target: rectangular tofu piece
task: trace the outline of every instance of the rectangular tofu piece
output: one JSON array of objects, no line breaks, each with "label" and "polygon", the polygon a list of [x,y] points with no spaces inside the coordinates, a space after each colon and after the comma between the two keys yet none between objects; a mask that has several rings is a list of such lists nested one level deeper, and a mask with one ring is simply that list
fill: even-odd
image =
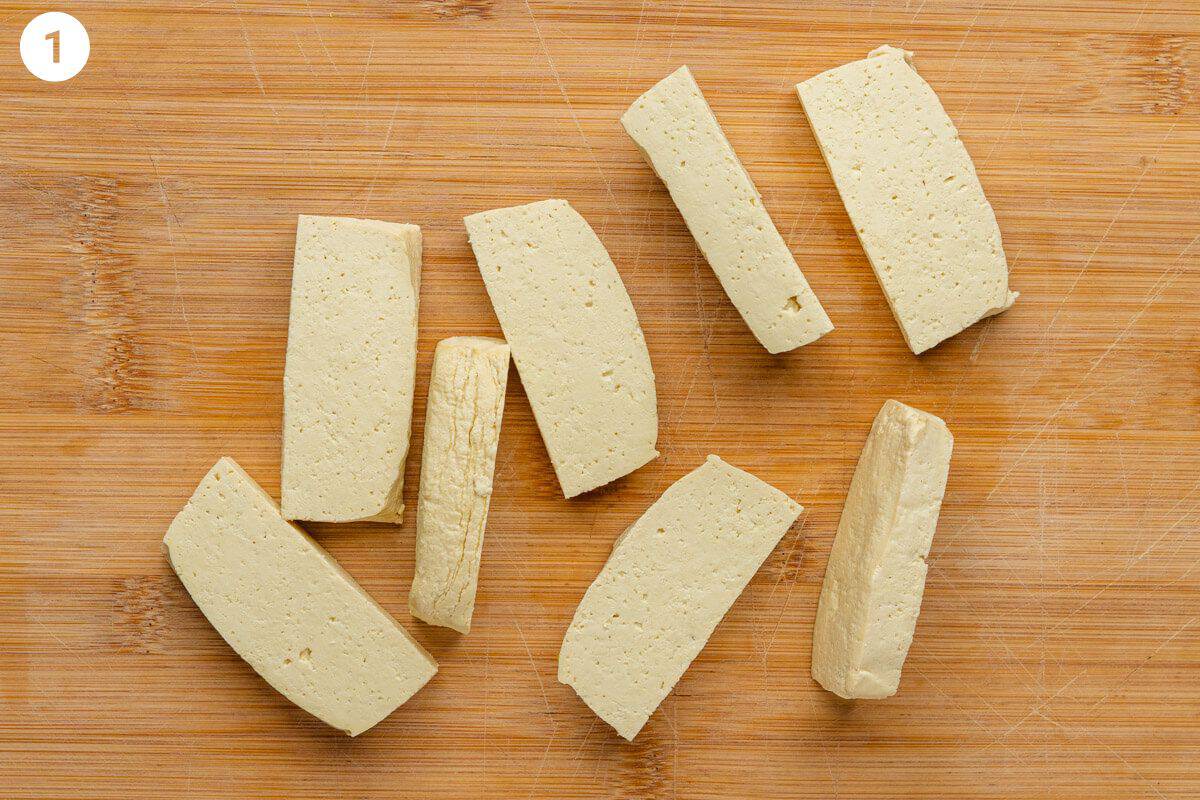
[{"label": "rectangular tofu piece", "polygon": [[492,490],[495,462],[505,398],[510,350],[504,340],[476,337],[455,337],[440,341],[435,352],[428,396],[417,518],[415,574],[409,596],[410,612],[427,623],[451,628],[465,634],[469,632],[477,587],[481,551]]},{"label": "rectangular tofu piece", "polygon": [[564,495],[569,498],[614,481],[657,457],[656,445],[658,426],[655,380],[643,333],[627,291],[609,255],[588,223],[564,200],[553,199],[470,215],[464,220],[483,280],[511,351]]},{"label": "rectangular tofu piece", "polygon": [[762,203],[762,199],[726,137],[688,68],[683,66],[638,98],[620,119],[624,127],[669,192],[703,254],[751,331],[770,353],[779,353],[810,343],[834,328]]},{"label": "rectangular tofu piece", "polygon": [[703,465],[674,483],[617,541],[606,564],[581,601],[565,637],[559,656],[559,681],[571,686],[593,711],[627,740],[632,740],[706,644],[713,631],[774,547],[803,510],[800,505],[763,481],[710,455]]},{"label": "rectangular tofu piece", "polygon": [[877,415],[855,471],[832,548],[820,596],[813,637],[812,675],[825,689],[847,699],[888,697],[896,692],[919,612],[927,569],[926,562],[945,489],[954,439],[940,418],[889,399]]},{"label": "rectangular tofu piece", "polygon": [[421,237],[418,226],[369,220],[301,215],[298,219],[285,372],[281,493],[282,514],[288,519],[341,522],[371,520],[400,523],[403,512],[403,474],[409,444],[414,386]]},{"label": "rectangular tofu piece", "polygon": [[1018,294],[1008,290],[1008,268],[995,215],[982,190],[971,159],[933,89],[912,69],[910,52],[883,45],[865,59],[832,69],[797,85],[797,90],[821,151],[866,254],[910,349],[918,355],[982,319],[1010,308]]},{"label": "rectangular tofu piece", "polygon": [[273,500],[231,459],[222,457],[209,472],[165,533],[164,550],[169,562],[200,610],[223,638],[265,680],[288,699],[327,724],[354,737],[375,725],[418,691],[438,670],[435,662],[310,536],[283,518]]}]

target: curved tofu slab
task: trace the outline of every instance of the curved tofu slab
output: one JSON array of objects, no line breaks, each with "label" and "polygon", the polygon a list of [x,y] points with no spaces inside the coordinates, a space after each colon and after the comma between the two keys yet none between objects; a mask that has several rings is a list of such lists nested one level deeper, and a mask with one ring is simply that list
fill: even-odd
[{"label": "curved tofu slab", "polygon": [[884,698],[896,693],[919,613],[927,569],[926,562],[945,489],[953,443],[952,436],[940,418],[889,399],[877,415],[855,471],[834,542],[821,591],[813,638],[812,675],[824,688],[844,698]]},{"label": "curved tofu slab", "polygon": [[288,519],[343,522],[360,520],[401,521],[404,465],[409,445],[414,385],[421,236],[418,226],[347,218],[300,216],[297,229],[285,374],[281,494],[282,514]]},{"label": "curved tofu slab", "polygon": [[617,540],[609,559],[582,599],[565,637],[559,656],[559,681],[572,686],[587,705],[624,738],[632,740],[704,646],[712,633],[759,567],[802,511],[801,506],[765,482],[710,455],[704,464],[675,483]]},{"label": "curved tofu slab", "polygon": [[232,459],[222,458],[209,472],[166,532],[163,546],[169,562],[201,611],[230,646],[278,692],[327,724],[354,737],[378,723],[420,689],[438,671],[435,661],[307,534],[282,518],[275,503]]},{"label": "curved tofu slab", "polygon": [[588,223],[564,200],[553,199],[466,216],[464,221],[484,282],[511,351],[565,497],[571,498],[631,472],[656,457],[657,417],[655,381],[644,337],[629,296],[610,257]]},{"label": "curved tofu slab", "polygon": [[834,328],[762,203],[762,199],[728,141],[688,68],[683,66],[638,98],[621,118],[622,125],[635,142],[648,163],[665,184],[695,240],[746,324],[769,352],[778,353],[810,343]]},{"label": "curved tofu slab", "polygon": [[416,565],[408,606],[413,615],[428,623],[452,628],[464,634],[469,632],[477,587],[481,550],[493,484],[493,475],[505,397],[510,349],[504,341],[477,337],[457,337],[442,340],[435,349],[428,399],[416,526]]},{"label": "curved tofu slab", "polygon": [[798,85],[797,90],[821,150],[862,245],[910,349],[919,354],[982,319],[1008,309],[1018,296],[1008,290],[1008,268],[995,215],[983,192],[970,157],[934,91],[911,66],[909,52],[884,45],[867,58],[822,73]]}]

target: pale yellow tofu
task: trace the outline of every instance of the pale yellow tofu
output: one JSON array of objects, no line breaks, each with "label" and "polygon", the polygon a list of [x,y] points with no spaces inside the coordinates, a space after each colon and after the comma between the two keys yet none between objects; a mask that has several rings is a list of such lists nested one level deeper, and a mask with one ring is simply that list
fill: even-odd
[{"label": "pale yellow tofu", "polygon": [[774,547],[803,510],[801,506],[767,483],[710,455],[705,463],[670,486],[617,541],[608,560],[578,606],[560,651],[558,681],[571,686],[590,708],[623,737],[631,741],[706,644],[713,631]]},{"label": "pale yellow tofu", "polygon": [[551,199],[520,206],[493,210],[471,215],[464,220],[483,280],[509,346],[564,495],[569,498],[611,482],[655,458],[658,424],[655,379],[643,333],[625,286],[605,248],[587,222],[564,200]]},{"label": "pale yellow tofu", "polygon": [[890,399],[878,413],[856,467],[828,562],[818,606],[813,638],[812,675],[824,688],[844,698],[884,698],[896,693],[905,659],[913,637],[924,590],[928,557],[946,485],[954,438],[941,419]]},{"label": "pale yellow tofu", "polygon": [[222,458],[209,472],[166,532],[163,548],[170,563],[198,607],[229,645],[279,693],[325,723],[354,737],[378,723],[425,685],[437,671],[436,662],[304,531],[283,519],[276,504],[232,459]]},{"label": "pale yellow tofu", "polygon": [[334,217],[300,216],[297,229],[285,373],[281,491],[282,512],[287,519],[343,522],[369,519],[399,523],[403,513],[403,477],[410,436],[414,384],[421,246],[420,229],[414,225]]},{"label": "pale yellow tofu", "polygon": [[464,634],[469,632],[478,582],[481,552],[493,485],[493,475],[505,398],[510,350],[504,341],[478,337],[455,337],[440,341],[435,351],[428,397],[417,515],[415,574],[409,596],[410,612],[425,622],[455,629]]}]

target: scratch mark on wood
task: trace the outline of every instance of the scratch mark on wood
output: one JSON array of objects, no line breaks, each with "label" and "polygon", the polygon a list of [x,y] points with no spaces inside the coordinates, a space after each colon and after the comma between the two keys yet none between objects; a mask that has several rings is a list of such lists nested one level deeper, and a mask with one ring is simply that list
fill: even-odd
[{"label": "scratch mark on wood", "polygon": [[361,96],[364,100],[368,100],[367,80],[371,65],[377,37],[373,35],[370,44],[362,75],[360,81],[359,91]]},{"label": "scratch mark on wood", "polygon": [[1131,764],[1117,751],[1089,730],[1083,727],[1073,727],[1063,724],[1039,711],[1037,715],[1047,722],[1062,730],[1084,736],[1095,742],[1111,754],[1128,769],[1133,776],[1137,778],[1158,797],[1163,800],[1167,799],[1156,786]]},{"label": "scratch mark on wood", "polygon": [[599,718],[593,716],[588,728],[577,747],[571,760],[571,762],[574,766],[572,777],[578,776],[579,770],[582,764],[582,755],[584,748],[588,742]]},{"label": "scratch mark on wood", "polygon": [[361,213],[365,215],[371,203],[379,174],[387,155],[401,99],[399,94],[393,105],[383,143],[379,151],[379,155],[372,176],[362,207]]},{"label": "scratch mark on wood", "polygon": [[244,22],[239,4],[235,2],[235,6],[244,45],[248,58],[251,71],[259,92],[274,117],[278,118],[279,114],[274,105],[269,99],[265,90],[265,86],[259,70],[254,50],[250,42],[248,31]]},{"label": "scratch mark on wood", "polygon": [[967,40],[974,29],[982,12],[986,5],[986,0],[976,7],[976,11],[974,16],[960,39],[949,68],[952,72]]},{"label": "scratch mark on wood", "polygon": [[187,310],[187,305],[182,293],[179,272],[174,230],[174,225],[179,224],[182,233],[183,227],[170,202],[157,160],[152,149],[147,148],[147,154],[152,164],[164,209],[164,220],[167,233],[174,281],[174,296],[182,318],[187,336],[193,364],[193,373],[199,369],[199,360],[193,332]]},{"label": "scratch mark on wood", "polygon": [[309,0],[304,0],[308,17],[313,28],[317,35],[321,47],[324,52],[327,59],[333,67],[335,72],[340,76],[340,69],[329,50],[321,28],[317,22]]},{"label": "scratch mark on wood", "polygon": [[514,624],[520,636],[521,640],[529,661],[536,677],[546,708],[547,713],[553,720],[553,711],[549,702],[547,692],[539,670],[533,657],[525,635],[518,621],[514,619]]},{"label": "scratch mark on wood", "polygon": [[551,54],[529,0],[523,0],[541,49],[560,94],[567,107],[575,127],[585,146],[595,170],[605,185],[607,195],[614,208],[624,216],[625,212],[614,193],[609,179],[602,169],[568,94],[556,64]]},{"label": "scratch mark on wood", "polygon": [[[798,527],[794,543],[786,556],[779,576],[768,597],[768,602],[773,599],[777,589],[797,548],[801,549],[800,559],[792,571],[792,576],[787,593],[782,604],[771,633],[762,654],[762,662],[765,670],[769,655],[773,646],[783,619],[789,607],[791,599],[802,573],[801,568],[804,557],[804,550],[801,545],[805,542],[804,528],[810,515],[805,511]],[[816,493],[820,491],[819,483]]]},{"label": "scratch mark on wood", "polygon": [[1062,296],[1053,316],[1045,329],[1044,338],[1048,337],[1055,326],[1058,318],[1065,304],[1073,294],[1083,276],[1088,270],[1098,252],[1108,239],[1116,223],[1122,216],[1144,179],[1151,166],[1155,164],[1162,149],[1171,135],[1176,129],[1178,122],[1174,121],[1171,125],[1157,146],[1152,157],[1148,159],[1116,212],[1106,227],[1102,235],[1093,248],[1068,289]]},{"label": "scratch mark on wood", "polygon": [[681,0],[677,8],[668,37],[665,61],[669,64],[671,63],[671,57],[675,41],[679,19],[684,9],[692,0]]},{"label": "scratch mark on wood", "polygon": [[1165,639],[1148,655],[1142,659],[1129,671],[1107,692],[1087,709],[1087,712],[1092,712],[1104,705],[1107,700],[1129,682],[1132,677],[1144,668],[1169,644],[1177,638],[1200,619],[1200,614],[1186,621],[1169,636]]}]

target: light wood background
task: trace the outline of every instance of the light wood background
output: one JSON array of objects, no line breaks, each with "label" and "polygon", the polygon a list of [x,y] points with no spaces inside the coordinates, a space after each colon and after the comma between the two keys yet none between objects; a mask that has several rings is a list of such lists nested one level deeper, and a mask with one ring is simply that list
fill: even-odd
[{"label": "light wood background", "polygon": [[[1008,0],[810,3],[318,0],[169,2],[0,3],[0,796],[19,798],[918,798],[1197,798],[1200,783],[1200,3]],[[232,455],[273,494],[278,486],[282,373],[296,214],[358,215],[421,224],[425,235],[417,415],[406,497],[415,503],[425,391],[435,341],[453,334],[499,334],[460,221],[466,213],[553,196],[568,198],[593,225],[621,270],[645,330],[658,380],[662,458],[603,491],[563,501],[516,374],[510,387],[473,631],[466,638],[410,620],[413,525],[310,526],[315,536],[440,659],[440,675],[406,706],[356,741],[327,729],[274,694],[210,629],[159,555],[164,529],[215,458]],[[1019,303],[918,359],[906,350],[819,156],[792,84],[887,42],[909,47],[960,129],[999,217]],[[797,497],[807,508],[634,744],[623,743],[556,679],[556,653],[575,606],[618,535],[664,488],[713,451]],[[849,704],[821,691],[809,677],[810,633],[823,570],[852,470],[874,413],[891,397],[945,417],[957,442],[918,631],[895,699]],[[683,62],[690,65],[837,329],[819,343],[773,358],[756,344],[696,249],[673,205],[616,121],[635,96]],[[18,62],[17,39],[28,18],[50,8],[74,12],[91,31],[92,59],[80,76],[60,86],[35,81]]]}]

